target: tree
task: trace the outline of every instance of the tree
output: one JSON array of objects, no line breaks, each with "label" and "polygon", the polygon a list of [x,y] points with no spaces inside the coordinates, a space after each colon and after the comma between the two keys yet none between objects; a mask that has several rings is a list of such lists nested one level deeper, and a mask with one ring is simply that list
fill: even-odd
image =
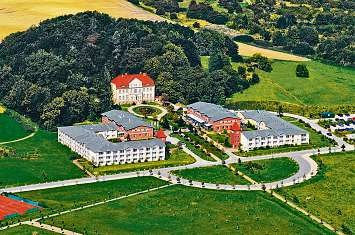
[{"label": "tree", "polygon": [[344,152],[346,147],[344,143],[341,147],[342,151]]},{"label": "tree", "polygon": [[209,60],[209,69],[210,73],[212,71],[220,70],[226,67],[227,66],[231,66],[229,58],[224,54],[220,52],[218,53],[216,53],[212,54]]},{"label": "tree", "polygon": [[250,80],[251,85],[252,84],[256,84],[260,82],[260,78],[259,78],[258,74],[254,73],[253,72],[252,77]]},{"label": "tree", "polygon": [[196,28],[200,28],[201,27],[199,21],[198,23],[197,21],[193,23],[193,27]]},{"label": "tree", "polygon": [[278,110],[278,114],[281,118],[283,115],[283,109],[282,105],[279,105]]},{"label": "tree", "polygon": [[301,77],[308,78],[309,76],[309,72],[306,66],[307,65],[302,64],[298,64],[296,68],[296,75],[297,77]]}]

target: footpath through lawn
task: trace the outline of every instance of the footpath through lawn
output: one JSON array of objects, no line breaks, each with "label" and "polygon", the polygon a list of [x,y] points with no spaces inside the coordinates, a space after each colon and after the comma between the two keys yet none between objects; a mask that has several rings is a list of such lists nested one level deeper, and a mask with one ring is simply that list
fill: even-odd
[{"label": "footpath through lawn", "polygon": [[170,233],[179,234],[293,234],[302,234],[305,230],[309,234],[332,234],[310,221],[308,217],[303,216],[277,201],[264,192],[233,192],[209,190],[193,188],[178,185],[129,198],[88,209],[41,221],[43,222],[78,232],[91,234],[97,231],[101,234],[141,234],[147,232],[154,234]]},{"label": "footpath through lawn", "polygon": [[33,137],[20,142],[13,143],[4,145],[15,150],[15,156],[0,158],[0,188],[11,186],[38,183],[84,177],[84,173],[72,163],[72,157],[76,156],[76,154],[71,152],[68,148],[62,145],[57,142],[57,133],[54,133],[42,130],[39,130]]},{"label": "footpath through lawn", "polygon": [[278,190],[281,194],[285,195],[290,199],[303,208],[318,216],[338,229],[342,229],[344,232],[355,231],[355,206],[354,208],[355,196],[354,194],[355,190],[355,152],[329,154],[314,157],[320,168],[318,175],[310,180],[298,185],[285,188]]}]

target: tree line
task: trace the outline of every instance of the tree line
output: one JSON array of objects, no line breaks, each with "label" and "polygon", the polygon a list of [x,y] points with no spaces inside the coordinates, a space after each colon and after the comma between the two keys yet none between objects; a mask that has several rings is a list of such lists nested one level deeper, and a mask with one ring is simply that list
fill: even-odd
[{"label": "tree line", "polygon": [[[236,92],[244,91],[251,83],[232,68],[230,60],[239,61],[238,48],[229,38],[212,31],[204,30],[197,32],[185,27],[164,22],[145,22],[136,20],[114,19],[107,15],[94,12],[87,12],[74,15],[63,16],[44,21],[38,27],[32,27],[26,31],[15,33],[7,37],[0,45],[0,100],[7,106],[29,117],[49,129],[59,125],[68,125],[88,119],[95,119],[99,114],[112,108],[110,82],[117,74],[147,72],[156,82],[157,94],[173,102],[191,103],[199,100],[216,103],[224,103],[225,98]],[[215,63],[219,65],[207,70],[201,68],[200,55],[206,55],[215,57]]]},{"label": "tree line", "polygon": [[[192,0],[187,8],[179,7],[180,0],[161,0],[157,1],[147,0],[141,0],[139,1],[154,7],[162,15],[166,15],[173,19],[177,18],[176,13],[186,14],[187,18],[205,20],[211,23],[225,25],[230,28],[253,36],[237,36],[236,40],[246,42],[251,42],[266,47],[276,47],[299,55],[311,57],[346,66],[355,66],[355,53],[353,45],[355,32],[355,18],[353,12],[355,5],[354,1],[347,0],[343,1],[335,0],[290,0],[291,4],[287,4],[283,1],[269,0],[256,0],[246,4],[238,0],[218,0],[200,1]],[[199,23],[195,22],[194,26],[199,28]]]}]

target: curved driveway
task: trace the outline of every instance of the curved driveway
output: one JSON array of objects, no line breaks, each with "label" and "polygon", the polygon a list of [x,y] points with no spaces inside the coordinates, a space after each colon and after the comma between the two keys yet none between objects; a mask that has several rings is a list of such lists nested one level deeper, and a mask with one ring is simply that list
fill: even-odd
[{"label": "curved driveway", "polygon": [[[264,185],[268,189],[273,189],[279,187],[284,187],[305,181],[317,174],[317,164],[310,156],[314,155],[318,153],[318,149],[314,149],[268,155],[249,157],[240,157],[234,154],[230,151],[225,152],[230,156],[225,162],[225,164],[230,164],[237,163],[239,158],[243,162],[253,161],[277,158],[288,157],[294,160],[299,166],[298,172],[291,176],[285,179],[273,182],[261,184],[262,183],[257,183],[249,185],[232,185],[216,184],[193,181],[176,176],[171,173],[172,171],[202,167],[221,165],[222,161],[216,162],[212,162],[204,160],[199,157],[190,150],[184,146],[183,150],[195,158],[196,162],[189,165],[163,168],[151,170],[124,173],[95,177],[90,177],[53,182],[6,188],[0,189],[0,193],[5,192],[10,192],[15,193],[25,191],[29,191],[61,187],[82,184],[131,178],[145,176],[153,176],[170,182],[174,184],[182,184],[187,186],[203,188],[226,190],[262,190]],[[342,152],[341,145],[343,144],[346,146],[345,151],[350,151],[355,148],[337,137],[333,136],[331,138],[337,142],[338,146],[332,147],[331,152]],[[326,130],[310,120],[306,118],[297,115],[285,114],[285,116],[289,116],[304,120],[305,122],[310,124],[313,128],[322,132],[322,134],[327,134]],[[329,147],[319,148],[320,154],[324,154],[329,153]],[[169,136],[167,140],[173,143],[179,142],[178,140]]]}]

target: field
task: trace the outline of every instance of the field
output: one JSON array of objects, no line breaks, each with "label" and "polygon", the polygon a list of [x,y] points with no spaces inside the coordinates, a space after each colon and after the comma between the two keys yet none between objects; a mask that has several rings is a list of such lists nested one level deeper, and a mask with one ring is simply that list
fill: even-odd
[{"label": "field", "polygon": [[309,61],[309,59],[307,58],[295,55],[289,53],[281,52],[274,50],[258,47],[239,42],[237,42],[237,44],[239,48],[239,54],[243,56],[247,56],[248,57],[253,55],[254,54],[258,53],[270,59],[300,62]]},{"label": "field", "polygon": [[167,182],[151,177],[141,177],[139,178],[135,178],[112,181],[103,182],[71,186],[35,191],[25,192],[18,194],[22,197],[37,201],[45,205],[48,209],[65,209],[77,207],[81,205],[118,197],[132,193],[141,191],[149,188],[153,188],[167,184]]},{"label": "field", "polygon": [[44,182],[81,177],[85,175],[71,162],[71,157],[76,155],[67,148],[57,142],[57,133],[48,132],[40,129],[33,137],[20,142],[4,145],[15,149],[16,153],[15,157],[0,158],[0,187],[19,185]]},{"label": "field", "polygon": [[15,140],[24,137],[29,134],[22,126],[22,125],[7,115],[2,113],[0,113],[0,143],[2,142]]},{"label": "field", "polygon": [[51,235],[58,234],[53,232],[52,232],[38,228],[27,225],[21,225],[4,231],[0,231],[1,235],[20,235],[18,234],[27,235]]},{"label": "field", "polygon": [[335,66],[313,61],[303,62],[307,67],[310,73],[310,78],[298,78],[295,74],[295,70],[298,63],[294,62],[274,61],[272,65],[273,71],[269,73],[261,71],[257,71],[261,78],[259,83],[250,87],[242,93],[239,93],[232,96],[231,101],[260,101],[273,100],[290,103],[310,105],[345,105],[354,103],[355,83],[355,69]]},{"label": "field", "polygon": [[149,232],[151,234],[167,234],[171,233],[180,234],[301,234],[305,231],[309,234],[331,234],[311,222],[308,218],[300,215],[262,192],[233,192],[206,190],[177,186],[171,187],[95,207],[42,221],[48,224],[52,224],[82,233],[93,234],[98,230],[102,234],[140,234]]},{"label": "field", "polygon": [[355,197],[354,193],[355,187],[355,152],[349,152],[347,153],[339,153],[319,156],[314,158],[321,167],[317,176],[311,180],[296,186],[292,186],[281,190],[281,193],[286,195],[302,207],[307,210],[318,216],[339,229],[343,225],[355,232],[355,210],[354,206]]},{"label": "field", "polygon": [[241,185],[250,184],[245,179],[238,175],[235,175],[231,170],[224,166],[219,165],[221,166],[206,167],[190,169],[175,171],[174,174],[183,177],[181,178],[190,179],[196,181],[211,183],[222,184],[239,185],[243,184]]},{"label": "field", "polygon": [[163,20],[163,18],[142,9],[124,0],[104,0],[98,1],[76,0],[60,0],[62,1],[54,0],[1,0],[0,11],[0,40],[11,33],[25,30],[30,27],[37,24],[46,19],[62,15],[75,13],[85,11],[94,11],[94,10],[108,14],[114,17],[131,18],[146,20]]},{"label": "field", "polygon": [[298,165],[292,160],[288,158],[279,158],[277,159],[262,160],[256,161],[243,163],[239,165],[238,163],[234,165],[237,169],[254,180],[261,183],[272,182],[287,178],[295,174],[298,170]]},{"label": "field", "polygon": [[133,171],[153,169],[158,168],[175,166],[180,165],[186,165],[194,163],[195,159],[183,151],[179,149],[174,149],[172,153],[170,154],[166,160],[160,161],[155,161],[138,163],[118,165],[104,166],[96,168],[92,168],[91,164],[87,162],[84,163],[85,168],[92,172],[93,174],[98,175],[102,175],[110,173],[110,174],[122,172]]}]

